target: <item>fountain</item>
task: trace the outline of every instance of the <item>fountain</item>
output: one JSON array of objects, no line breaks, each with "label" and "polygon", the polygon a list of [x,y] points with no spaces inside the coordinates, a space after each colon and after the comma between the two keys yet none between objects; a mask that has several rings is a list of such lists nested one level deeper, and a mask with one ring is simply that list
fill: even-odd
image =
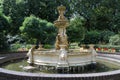
[{"label": "fountain", "polygon": [[58,29],[58,33],[56,37],[55,48],[57,49],[53,50],[47,50],[41,49],[39,50],[35,49],[35,46],[30,49],[28,53],[29,59],[28,58],[28,63],[33,66],[33,65],[42,66],[50,67],[50,66],[54,67],[58,69],[68,68],[72,66],[73,67],[85,66],[89,65],[93,63],[96,63],[95,58],[96,53],[93,47],[95,46],[91,45],[90,44],[90,48],[88,49],[81,48],[77,50],[77,49],[72,50],[68,48],[68,43],[66,31],[66,27],[69,25],[68,21],[65,17],[64,15],[66,7],[64,6],[60,6],[56,9],[58,9],[59,15],[58,19],[54,22],[54,24]]},{"label": "fountain", "polygon": [[[93,45],[89,45],[89,49],[84,48],[84,46],[79,49],[69,49],[68,46],[67,36],[66,32],[66,28],[69,24],[67,19],[64,17],[65,7],[63,6],[59,6],[58,9],[59,13],[59,17],[54,23],[54,24],[58,29],[58,34],[56,37],[55,48],[57,48],[53,50],[49,50],[43,49],[40,45],[39,49],[35,49],[37,48],[34,46],[31,48],[27,54],[28,56],[28,60],[24,59],[26,61],[21,61],[16,64],[17,63],[12,63],[15,61],[22,58],[26,58],[26,53],[11,54],[3,56],[0,56],[0,66],[1,64],[0,73],[0,80],[48,80],[46,79],[51,80],[120,80],[120,55],[117,55],[113,54],[110,56],[109,54],[97,54],[96,52],[93,47],[95,46]],[[57,73],[53,71],[62,71],[66,74]],[[96,64],[95,69],[91,69],[95,66],[88,66],[93,64]],[[47,72],[42,71],[43,69],[47,70]],[[28,65],[27,62],[31,65],[30,66],[26,66]],[[38,71],[34,72],[35,68]],[[87,70],[86,67],[90,69],[91,70]],[[6,64],[7,61],[10,64]],[[13,68],[8,70],[7,71],[8,68]],[[26,71],[29,70],[30,70],[30,72]],[[53,72],[51,73],[52,70]]]}]

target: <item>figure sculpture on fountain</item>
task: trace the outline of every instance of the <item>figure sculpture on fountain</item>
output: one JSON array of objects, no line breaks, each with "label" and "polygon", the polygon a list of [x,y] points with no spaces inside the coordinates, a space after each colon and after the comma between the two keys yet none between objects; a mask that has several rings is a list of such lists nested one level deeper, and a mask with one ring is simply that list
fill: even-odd
[{"label": "figure sculpture on fountain", "polygon": [[65,49],[67,50],[68,48],[68,44],[66,32],[66,28],[68,25],[68,21],[65,17],[64,14],[66,9],[65,6],[59,6],[58,9],[59,15],[58,19],[54,22],[54,24],[58,29],[58,34],[56,38],[56,43],[55,44],[56,50],[60,50],[60,45],[65,45]]},{"label": "figure sculpture on fountain", "polygon": [[62,35],[58,34],[56,38],[56,43],[55,44],[56,50],[60,50],[60,45],[66,45],[65,49],[68,50],[68,46],[67,35]]},{"label": "figure sculpture on fountain", "polygon": [[66,29],[67,25],[68,27],[68,21],[65,17],[64,15],[66,8],[65,6],[60,6],[56,9],[58,9],[59,15],[58,19],[54,22],[54,24],[58,29],[58,35],[56,37],[56,43],[55,44],[56,50],[60,50],[59,59],[57,67],[69,67],[68,61],[67,58],[68,42],[67,38]]}]

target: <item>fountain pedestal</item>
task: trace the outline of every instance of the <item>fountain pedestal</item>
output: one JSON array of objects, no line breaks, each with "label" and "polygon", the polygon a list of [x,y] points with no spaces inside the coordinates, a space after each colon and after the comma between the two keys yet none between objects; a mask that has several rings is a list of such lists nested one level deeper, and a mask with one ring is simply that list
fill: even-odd
[{"label": "fountain pedestal", "polygon": [[69,58],[67,58],[68,54],[67,56],[67,51],[65,49],[66,45],[60,45],[60,49],[59,58],[57,66],[57,68],[65,67],[69,67],[69,64],[67,59]]}]

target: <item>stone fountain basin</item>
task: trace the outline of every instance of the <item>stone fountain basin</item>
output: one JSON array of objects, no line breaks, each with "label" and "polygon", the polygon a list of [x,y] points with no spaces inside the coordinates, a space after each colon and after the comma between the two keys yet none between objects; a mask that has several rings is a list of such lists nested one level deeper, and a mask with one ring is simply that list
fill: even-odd
[{"label": "stone fountain basin", "polygon": [[[55,74],[39,73],[34,73],[20,72],[16,71],[8,70],[1,68],[0,69],[0,80],[120,80],[120,70],[111,71],[107,72],[94,73],[78,74]],[[11,54],[8,56],[3,56],[6,58],[1,59],[0,62],[1,62],[0,64],[1,64],[7,61],[15,59],[24,58],[26,54],[22,54],[20,53],[18,54],[14,53],[16,54]],[[110,58],[105,55],[104,56],[104,58],[103,55],[103,54],[101,54],[96,57],[100,58],[99,57],[103,57],[103,59],[104,61],[108,61],[111,62],[116,63],[117,60],[119,65],[120,64],[119,60],[120,62],[120,60],[116,59],[115,60],[114,54],[111,58],[110,56],[111,59],[107,59]],[[120,55],[115,55],[118,56]],[[114,59],[115,61],[112,60]]]},{"label": "stone fountain basin", "polygon": [[[48,51],[50,50],[39,51],[41,50],[35,50],[33,54],[33,63],[37,65],[41,65],[52,66],[57,66],[57,65],[59,61],[59,57],[60,51],[54,50]],[[67,54],[67,61],[70,67],[71,66],[81,66],[91,64],[92,62],[96,62],[93,60],[93,56],[91,52],[89,51],[78,52],[77,50],[75,51],[70,50]],[[29,64],[29,59],[28,62]]]}]

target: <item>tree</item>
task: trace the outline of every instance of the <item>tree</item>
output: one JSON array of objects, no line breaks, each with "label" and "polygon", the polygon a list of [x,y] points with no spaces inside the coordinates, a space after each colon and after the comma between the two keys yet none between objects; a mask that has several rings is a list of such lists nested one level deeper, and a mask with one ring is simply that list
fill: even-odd
[{"label": "tree", "polygon": [[111,45],[120,45],[120,33],[118,34],[117,34],[113,36],[110,37],[109,42]]},{"label": "tree", "polygon": [[[11,18],[11,22],[10,24],[11,26],[9,30],[10,30],[9,32],[14,35],[18,34],[20,33],[19,28],[22,24],[25,18],[25,17],[29,17],[32,14],[44,20],[45,19],[50,22],[52,22],[56,20],[58,16],[57,10],[57,6],[63,5],[67,7],[65,16],[69,19],[70,19],[73,14],[78,14],[83,17],[84,17],[85,20],[83,24],[85,24],[84,26],[86,30],[87,31],[89,32],[93,30],[101,31],[105,30],[107,31],[111,31],[117,34],[120,30],[120,7],[119,9],[120,4],[120,0],[61,0],[63,1],[59,0],[3,0],[3,2],[1,2],[2,8],[1,6],[1,11],[7,16]],[[76,41],[78,41],[77,39]]]},{"label": "tree", "polygon": [[18,2],[15,2],[19,0],[4,0],[2,4],[3,6],[3,12],[5,15],[10,17],[11,18],[10,29],[9,27],[10,31],[9,33],[13,35],[19,34],[20,31],[19,30],[20,25],[21,26],[23,21],[26,14],[25,13],[25,7],[24,9],[25,4],[21,2],[17,3]]},{"label": "tree", "polygon": [[109,43],[109,40],[111,36],[115,35],[115,33],[111,31],[107,30],[102,30],[104,31],[100,31],[100,37],[99,35],[100,39],[98,42],[105,43]]},{"label": "tree", "polygon": [[70,24],[68,27],[67,31],[68,37],[70,42],[81,42],[84,38],[85,34],[84,21],[85,21],[84,18],[78,15],[75,15],[72,19],[71,17]]},{"label": "tree", "polygon": [[[60,6],[62,4],[66,6],[67,6],[67,12],[71,10],[69,9],[68,4],[69,6],[68,2],[69,1],[64,0],[66,1],[52,0],[4,0],[2,4],[3,6],[3,12],[6,16],[10,16],[12,21],[11,24],[11,31],[10,33],[14,35],[17,33],[18,35],[20,31],[19,32],[19,28],[22,24],[22,21],[23,23],[25,17],[29,17],[32,14],[42,19],[46,19],[47,21],[52,22],[56,19],[58,15],[57,14],[57,6]],[[65,15],[69,16],[69,14],[70,12]]]},{"label": "tree", "polygon": [[42,41],[43,33],[42,29],[40,28],[41,26],[40,25],[39,18],[34,17],[36,16],[31,15],[30,17],[26,17],[24,21],[22,27],[21,25],[20,29],[22,33],[22,37],[23,35],[27,40],[28,38],[28,41],[32,39],[32,38],[37,40],[37,44],[39,40]]},{"label": "tree", "polygon": [[87,31],[85,35],[85,38],[82,43],[87,44],[97,44],[100,40],[100,32],[99,32],[95,30],[91,31]]},{"label": "tree", "polygon": [[8,30],[9,26],[10,26],[6,16],[4,16],[1,12],[0,17],[0,51],[7,50],[9,48],[9,44],[8,46],[6,35],[8,34]]},{"label": "tree", "polygon": [[119,10],[120,3],[119,5],[120,1],[120,0],[70,0],[71,4],[70,2],[71,7],[70,5],[71,11],[72,9],[74,13],[75,12],[79,14],[85,18],[86,20],[85,28],[86,26],[87,30],[91,31],[89,30],[108,30],[112,31],[116,33],[118,33],[120,29],[119,25],[119,21],[120,17],[119,18],[120,8]]},{"label": "tree", "polygon": [[[49,36],[53,34],[54,36],[54,31],[55,31],[52,23],[45,21],[47,20],[42,20],[32,15],[30,17],[26,17],[24,21],[22,27],[21,25],[20,29],[22,33],[22,37],[23,35],[28,41],[33,39],[36,40],[36,44],[40,44],[38,43],[43,44],[44,44],[48,41],[49,41],[48,44],[50,42],[49,38],[52,36]],[[52,39],[54,37],[53,35]]]}]

